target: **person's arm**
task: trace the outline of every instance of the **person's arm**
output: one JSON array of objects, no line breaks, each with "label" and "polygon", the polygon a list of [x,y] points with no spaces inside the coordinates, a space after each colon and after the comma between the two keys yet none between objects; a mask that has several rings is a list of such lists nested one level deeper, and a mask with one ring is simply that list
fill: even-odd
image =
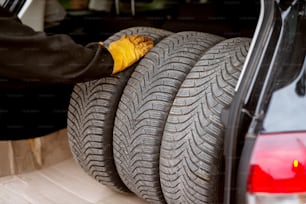
[{"label": "person's arm", "polygon": [[73,83],[100,78],[111,74],[113,70],[113,58],[107,49],[97,43],[90,44],[85,47],[77,44],[67,35],[60,35],[48,36],[42,32],[34,32],[31,28],[24,25],[14,16],[4,9],[0,7],[0,77],[5,77],[14,79],[31,80],[45,82],[58,82]]}]

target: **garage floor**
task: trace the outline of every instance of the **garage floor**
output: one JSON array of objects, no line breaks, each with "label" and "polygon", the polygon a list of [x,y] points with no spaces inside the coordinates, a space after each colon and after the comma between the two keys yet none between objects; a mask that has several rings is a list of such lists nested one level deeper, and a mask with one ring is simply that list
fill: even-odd
[{"label": "garage floor", "polygon": [[83,172],[81,168],[75,163],[73,159],[68,159],[52,166],[39,170],[12,176],[0,177],[0,204],[118,204],[145,204],[147,203],[134,195],[117,193],[100,184]]}]

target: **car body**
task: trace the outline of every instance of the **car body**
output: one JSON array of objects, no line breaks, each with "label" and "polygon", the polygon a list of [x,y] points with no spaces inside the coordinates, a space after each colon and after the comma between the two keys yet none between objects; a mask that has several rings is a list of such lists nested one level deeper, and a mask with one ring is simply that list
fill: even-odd
[{"label": "car body", "polygon": [[304,78],[306,65],[305,54],[306,23],[305,18],[305,1],[261,1],[262,6],[261,13],[250,51],[244,67],[244,71],[236,88],[236,94],[230,108],[224,112],[227,130],[225,141],[226,173],[225,188],[225,198],[224,203],[305,203],[305,161],[306,156],[305,147],[306,142],[305,133],[305,109]]}]

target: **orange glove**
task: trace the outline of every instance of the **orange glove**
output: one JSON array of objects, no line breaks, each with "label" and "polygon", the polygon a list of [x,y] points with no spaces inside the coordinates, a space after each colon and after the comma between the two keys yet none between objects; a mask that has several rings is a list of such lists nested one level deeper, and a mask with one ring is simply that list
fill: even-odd
[{"label": "orange glove", "polygon": [[[118,40],[113,42],[109,45],[108,49],[112,56],[114,61],[113,74],[120,72],[124,70],[133,64],[146,54],[153,46],[154,44],[151,38],[145,36],[137,35],[131,35],[127,36],[123,36]],[[103,45],[102,41],[100,44]]]}]

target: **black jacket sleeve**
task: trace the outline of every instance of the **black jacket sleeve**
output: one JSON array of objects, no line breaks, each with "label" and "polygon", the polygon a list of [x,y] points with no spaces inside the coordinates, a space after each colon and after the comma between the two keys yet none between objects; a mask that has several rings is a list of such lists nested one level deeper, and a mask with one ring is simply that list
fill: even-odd
[{"label": "black jacket sleeve", "polygon": [[0,7],[0,77],[4,77],[14,79],[20,79],[24,80],[56,83],[60,82],[67,83],[73,83],[100,78],[111,74],[113,67],[113,60],[108,50],[97,43],[90,44],[85,47],[77,44],[67,35],[60,35],[48,36],[42,32],[36,32],[29,27],[22,24],[19,19],[4,9]]}]

